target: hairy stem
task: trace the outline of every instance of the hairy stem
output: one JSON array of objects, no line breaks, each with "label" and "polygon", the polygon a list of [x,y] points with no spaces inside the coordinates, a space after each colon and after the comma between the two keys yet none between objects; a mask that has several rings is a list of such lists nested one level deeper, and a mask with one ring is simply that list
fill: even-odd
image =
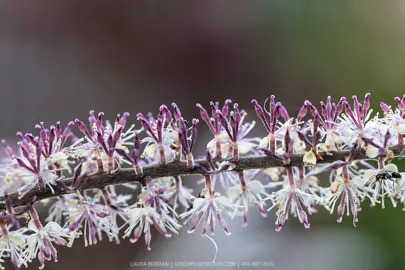
[{"label": "hairy stem", "polygon": [[[204,170],[198,166],[192,168],[188,167],[186,161],[175,160],[162,165],[158,164],[143,166],[143,176],[137,175],[133,168],[120,169],[111,174],[107,172],[100,172],[88,176],[84,184],[80,186],[80,191],[91,189],[102,189],[109,185],[132,183],[137,183],[144,184],[146,179],[150,178],[175,177],[181,175],[205,174]],[[283,161],[267,156],[253,156],[241,157],[236,161],[233,170],[238,172],[251,169],[264,169],[274,167],[297,166],[304,166],[303,161],[303,154],[293,154],[290,158],[291,162],[287,165],[283,164]],[[38,187],[33,189],[20,199],[18,193],[9,194],[13,206],[18,207],[49,198],[66,194],[73,193],[74,191],[65,190],[59,186],[54,186],[54,194],[47,185],[43,190]],[[319,154],[322,159],[318,160],[318,164],[332,163],[336,161],[344,161],[353,150],[335,152],[332,156],[322,152]],[[404,157],[405,151],[405,145],[398,145],[390,148],[396,157]],[[358,150],[353,156],[353,160],[370,160],[363,151]],[[205,159],[196,160],[194,162],[206,168],[210,168],[208,163]],[[5,197],[0,197],[0,210],[6,210]],[[69,187],[72,183],[72,177],[62,181]],[[215,161],[228,161],[230,160],[216,158]]]}]

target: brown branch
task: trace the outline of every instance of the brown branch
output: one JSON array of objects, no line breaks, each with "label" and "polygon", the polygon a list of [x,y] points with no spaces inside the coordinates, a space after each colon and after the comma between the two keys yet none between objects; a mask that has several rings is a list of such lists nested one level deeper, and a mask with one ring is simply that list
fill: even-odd
[{"label": "brown branch", "polygon": [[[101,189],[109,185],[132,183],[144,183],[146,178],[157,178],[183,175],[204,174],[203,169],[196,167],[192,168],[188,168],[185,161],[173,161],[163,165],[148,165],[143,167],[143,176],[137,176],[132,168],[120,169],[111,174],[105,172],[97,173],[88,176],[85,183],[81,186],[80,190],[97,189]],[[30,203],[53,197],[73,193],[58,187],[54,187],[54,194],[48,186],[43,190],[36,188],[33,189],[20,199],[18,194],[14,193],[9,195],[14,207],[18,207],[26,205]],[[282,161],[266,156],[249,156],[242,157],[236,162],[233,171],[240,171],[252,169],[264,169],[274,167],[285,167]],[[332,163],[339,160],[344,161],[346,157],[350,154],[350,151],[341,151],[335,153],[331,156],[323,152],[319,154],[322,159],[318,160],[318,164]],[[286,166],[303,166],[303,154],[295,154],[290,158],[291,162]],[[390,148],[396,157],[404,157],[405,145],[398,145]],[[358,151],[354,156],[354,160],[370,160],[363,151]],[[208,169],[208,162],[203,159],[194,161]],[[4,197],[0,198],[0,211],[5,209]],[[63,181],[69,187],[72,182],[72,177]]]}]

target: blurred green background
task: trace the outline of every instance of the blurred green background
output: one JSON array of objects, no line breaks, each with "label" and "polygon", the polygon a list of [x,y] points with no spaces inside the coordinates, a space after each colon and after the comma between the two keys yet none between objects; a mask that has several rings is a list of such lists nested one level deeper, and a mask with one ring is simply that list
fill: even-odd
[{"label": "blurred green background", "polygon": [[[253,113],[250,102],[253,97],[262,102],[273,93],[294,115],[307,98],[316,104],[330,95],[337,100],[342,96],[358,95],[361,100],[365,93],[372,92],[372,107],[378,110],[380,100],[392,105],[394,96],[402,96],[405,92],[405,1],[194,1],[69,1],[6,1],[0,3],[0,117],[1,134],[10,140],[17,130],[33,132],[33,125],[43,120],[47,125],[59,120],[64,123],[77,117],[85,119],[90,109],[105,111],[111,120],[117,112],[128,111],[132,114],[130,121],[135,122],[135,113],[140,112],[156,111],[162,103],[169,104],[175,100],[187,118],[199,116],[194,103],[208,104],[210,100],[232,99]],[[342,224],[336,224],[336,214],[331,216],[325,211],[310,217],[311,228],[308,232],[294,219],[289,220],[281,232],[274,233],[274,214],[263,220],[252,210],[248,228],[242,230],[240,221],[230,222],[233,235],[225,238],[219,231],[216,238],[219,248],[218,261],[258,260],[274,261],[275,269],[403,269],[405,264],[403,253],[405,215],[400,204],[395,210],[388,201],[386,209],[363,207],[357,227],[353,227],[351,217],[345,218]],[[147,252],[143,242],[132,245],[125,241],[118,247],[106,241],[95,247],[83,248],[79,242],[73,249],[59,249],[59,264],[48,263],[45,269],[83,269],[88,266],[99,269],[130,269],[130,261],[154,260],[159,261],[209,260],[213,251],[211,243],[197,234],[188,236],[184,231],[168,241],[155,233],[151,252]],[[209,140],[207,130],[201,125],[199,152],[203,152],[205,143]],[[404,161],[399,161],[400,169],[405,170]],[[34,262],[29,269],[37,269]]]}]

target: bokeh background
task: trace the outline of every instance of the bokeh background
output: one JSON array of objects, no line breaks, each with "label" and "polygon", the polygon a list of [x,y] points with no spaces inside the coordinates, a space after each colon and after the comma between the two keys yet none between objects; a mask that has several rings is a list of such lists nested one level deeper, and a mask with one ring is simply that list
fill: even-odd
[{"label": "bokeh background", "polygon": [[[59,120],[64,124],[77,117],[85,120],[90,109],[105,112],[107,117],[114,119],[115,113],[131,111],[133,123],[137,112],[156,112],[161,104],[177,103],[187,118],[198,117],[197,102],[208,105],[209,101],[230,98],[253,113],[250,101],[253,97],[262,102],[273,93],[294,115],[306,98],[316,103],[330,95],[337,99],[341,96],[363,95],[371,91],[374,108],[381,100],[391,105],[393,97],[405,94],[405,1],[241,1],[70,1],[0,1],[0,124],[2,137],[12,140],[16,131],[33,132],[34,124],[43,121],[49,125]],[[310,218],[311,230],[306,230],[292,218],[279,234],[274,231],[274,214],[263,220],[252,210],[248,227],[242,230],[240,221],[230,222],[231,236],[227,238],[220,230],[215,236],[219,249],[217,261],[270,261],[274,263],[273,269],[402,269],[405,264],[403,253],[405,216],[400,207],[395,209],[387,202],[387,209],[371,209],[366,204],[360,214],[358,226],[353,228],[351,217],[345,218],[342,224],[336,224],[336,215],[331,216],[324,211]],[[148,252],[142,241],[133,245],[125,241],[119,246],[106,241],[98,245],[86,248],[79,242],[70,249],[59,248],[59,263],[47,263],[45,269],[134,269],[130,262],[151,261],[210,261],[214,253],[213,244],[207,239],[201,238],[198,231],[190,236],[183,230],[171,239],[164,239],[156,233],[152,236],[152,251]],[[209,135],[201,122],[198,148],[202,154]],[[28,269],[37,269],[35,261]]]}]

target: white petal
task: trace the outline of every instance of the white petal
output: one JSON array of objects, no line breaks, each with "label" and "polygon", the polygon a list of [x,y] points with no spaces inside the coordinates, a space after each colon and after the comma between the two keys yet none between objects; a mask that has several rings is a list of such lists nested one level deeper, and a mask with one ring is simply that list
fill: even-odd
[{"label": "white petal", "polygon": [[20,236],[12,235],[14,236],[9,236],[11,242],[12,242],[16,245],[20,247],[22,247],[25,243],[24,239]]},{"label": "white petal", "polygon": [[48,222],[50,223],[46,224],[45,228],[48,232],[49,231],[60,233],[64,231],[63,230],[62,228],[58,223],[54,222]]},{"label": "white petal", "polygon": [[317,161],[317,160],[316,156],[312,150],[311,150],[306,153],[305,154],[303,158],[303,161],[305,165],[315,165]]},{"label": "white petal", "polygon": [[221,197],[217,197],[215,200],[218,205],[219,206],[223,208],[232,208],[233,206],[225,196],[219,196]]},{"label": "white petal", "polygon": [[390,163],[386,165],[385,168],[387,170],[395,172],[398,172],[398,168],[395,164],[391,163]]},{"label": "white petal", "polygon": [[269,135],[261,139],[260,143],[260,147],[262,148],[266,148],[268,146],[269,142]]},{"label": "white petal", "polygon": [[258,193],[261,193],[265,191],[263,186],[261,182],[257,180],[253,180],[248,183],[249,190],[250,189]]},{"label": "white petal", "polygon": [[201,208],[207,201],[207,199],[203,198],[196,198],[193,202],[193,208],[197,210]]},{"label": "white petal", "polygon": [[38,232],[38,230],[36,226],[35,225],[34,221],[31,219],[28,224],[27,226],[29,230],[31,230],[35,232]]},{"label": "white petal", "polygon": [[367,157],[372,158],[374,158],[378,156],[379,152],[378,148],[375,147],[371,145],[368,145],[366,151],[366,153]]},{"label": "white petal", "polygon": [[395,127],[398,133],[402,135],[404,135],[405,133],[405,124],[403,123],[399,123],[401,124],[397,124]]},{"label": "white petal", "polygon": [[235,185],[237,186],[230,187],[227,191],[227,195],[230,200],[234,200],[232,199],[239,197],[241,193],[241,189],[240,185]]}]

